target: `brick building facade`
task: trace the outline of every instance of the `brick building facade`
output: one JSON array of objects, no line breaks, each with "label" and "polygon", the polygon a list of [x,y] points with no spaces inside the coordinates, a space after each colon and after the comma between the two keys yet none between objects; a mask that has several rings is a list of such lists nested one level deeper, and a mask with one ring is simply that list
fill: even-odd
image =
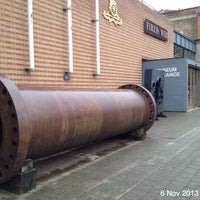
[{"label": "brick building facade", "polygon": [[175,29],[183,34],[188,37],[196,41],[196,54],[195,61],[196,59],[199,63],[200,61],[200,7],[194,7],[192,8],[185,9],[174,11],[172,11],[164,13],[165,16],[171,21],[172,21],[175,26]]},{"label": "brick building facade", "polygon": [[[100,45],[100,62],[101,72],[100,76],[93,76],[96,70],[96,38],[95,5],[95,0],[82,1],[78,0],[72,0],[72,21],[73,43],[73,66],[74,72],[68,81],[63,79],[63,75],[69,69],[68,48],[68,12],[64,12],[63,9],[68,7],[66,0],[54,0],[50,1],[42,0],[33,0],[33,9],[34,57],[34,64],[35,70],[27,73],[24,69],[29,67],[29,51],[28,28],[28,5],[27,0],[14,1],[9,0],[1,2],[0,17],[0,72],[8,77],[15,82],[18,86],[41,87],[45,86],[54,87],[83,88],[116,88],[122,84],[131,83],[142,84],[142,60],[152,59],[173,58],[173,34],[174,27],[165,17],[152,10],[138,0],[116,0],[119,16],[122,20],[122,25],[116,25],[103,17],[102,13],[108,10],[109,0],[99,1]],[[164,28],[167,32],[167,41],[163,41],[144,33],[144,24],[145,18]]]}]

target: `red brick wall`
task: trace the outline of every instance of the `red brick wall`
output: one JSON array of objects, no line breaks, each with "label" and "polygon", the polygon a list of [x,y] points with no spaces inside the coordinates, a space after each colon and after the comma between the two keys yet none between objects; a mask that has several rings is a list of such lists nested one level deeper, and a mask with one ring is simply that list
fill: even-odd
[{"label": "red brick wall", "polygon": [[25,78],[23,71],[24,67],[28,66],[29,61],[28,54],[28,36],[27,31],[28,33],[27,16],[27,10],[26,1],[13,1],[9,0],[7,1],[1,1],[0,6],[0,73],[3,73],[17,82]]},{"label": "red brick wall", "polygon": [[[24,86],[43,86],[60,87],[93,88],[97,87],[106,88],[115,88],[123,84],[130,83],[136,83],[141,84],[142,62],[142,58],[154,59],[167,58],[173,57],[173,25],[164,17],[144,5],[137,0],[116,0],[118,7],[118,14],[122,18],[123,22],[122,26],[116,26],[108,22],[102,15],[103,11],[108,11],[108,0],[100,0],[100,35],[101,75],[97,77],[92,77],[96,70],[96,40],[95,25],[92,21],[95,17],[95,0],[90,0],[86,1],[80,0],[72,0],[73,32],[74,64],[74,73],[69,81],[63,81],[64,72],[68,71],[68,33],[67,14],[61,10],[67,7],[67,0],[54,0],[50,1],[42,0],[34,0],[33,9],[34,27],[35,67],[35,71],[30,73],[25,72],[23,69],[29,67],[28,34],[27,5],[27,0],[17,1],[9,0],[1,2],[0,17],[0,73],[4,74],[14,81],[17,85]],[[144,34],[143,27],[143,23],[146,18],[168,30],[168,41],[164,42],[148,35]]]},{"label": "red brick wall", "polygon": [[197,18],[197,40],[198,40],[197,42],[199,45],[200,41],[200,15],[198,15]]}]

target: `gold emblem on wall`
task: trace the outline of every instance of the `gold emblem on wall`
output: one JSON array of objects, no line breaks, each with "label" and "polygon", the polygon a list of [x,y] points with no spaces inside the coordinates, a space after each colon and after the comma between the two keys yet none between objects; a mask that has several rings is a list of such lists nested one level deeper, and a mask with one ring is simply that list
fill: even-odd
[{"label": "gold emblem on wall", "polygon": [[104,11],[103,14],[104,18],[107,19],[111,24],[112,22],[116,25],[122,25],[122,19],[118,16],[117,3],[116,4],[115,0],[110,0],[109,5],[109,11]]}]

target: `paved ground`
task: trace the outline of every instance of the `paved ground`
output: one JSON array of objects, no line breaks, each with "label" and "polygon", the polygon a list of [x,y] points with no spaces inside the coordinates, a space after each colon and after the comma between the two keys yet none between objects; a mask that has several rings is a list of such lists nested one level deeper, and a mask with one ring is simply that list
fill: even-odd
[{"label": "paved ground", "polygon": [[[90,162],[84,163],[72,169],[48,178],[37,183],[37,188],[26,194],[18,196],[8,193],[0,189],[1,200],[21,200],[25,199],[30,200],[140,200],[154,200],[158,199],[162,200],[169,199],[200,199],[200,110],[195,110],[187,113],[166,113],[167,118],[160,118],[148,132],[147,137],[144,141],[126,141],[125,144],[120,147],[101,155],[95,153],[94,149],[88,149],[81,155],[90,158]],[[120,142],[124,144],[122,140]]]}]

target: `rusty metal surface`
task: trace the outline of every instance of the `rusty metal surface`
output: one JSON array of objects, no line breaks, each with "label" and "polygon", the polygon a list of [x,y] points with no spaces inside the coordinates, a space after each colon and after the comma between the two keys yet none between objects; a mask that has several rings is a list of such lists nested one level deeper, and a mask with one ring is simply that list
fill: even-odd
[{"label": "rusty metal surface", "polygon": [[138,128],[143,127],[147,130],[151,127],[155,119],[156,111],[156,107],[155,102],[152,96],[147,90],[140,86],[134,85],[128,85],[122,86],[118,89],[110,90],[61,90],[39,89],[19,89],[8,79],[3,76],[0,76],[0,142],[0,183],[6,182],[19,171],[23,163],[26,158],[38,158],[65,150],[69,148],[97,140],[100,140],[114,136],[129,133]]},{"label": "rusty metal surface", "polygon": [[0,85],[0,182],[5,182],[11,177],[18,172],[20,168],[23,164],[26,157],[30,139],[29,126],[29,121],[24,102],[18,89],[12,82],[5,77],[1,76]]}]

